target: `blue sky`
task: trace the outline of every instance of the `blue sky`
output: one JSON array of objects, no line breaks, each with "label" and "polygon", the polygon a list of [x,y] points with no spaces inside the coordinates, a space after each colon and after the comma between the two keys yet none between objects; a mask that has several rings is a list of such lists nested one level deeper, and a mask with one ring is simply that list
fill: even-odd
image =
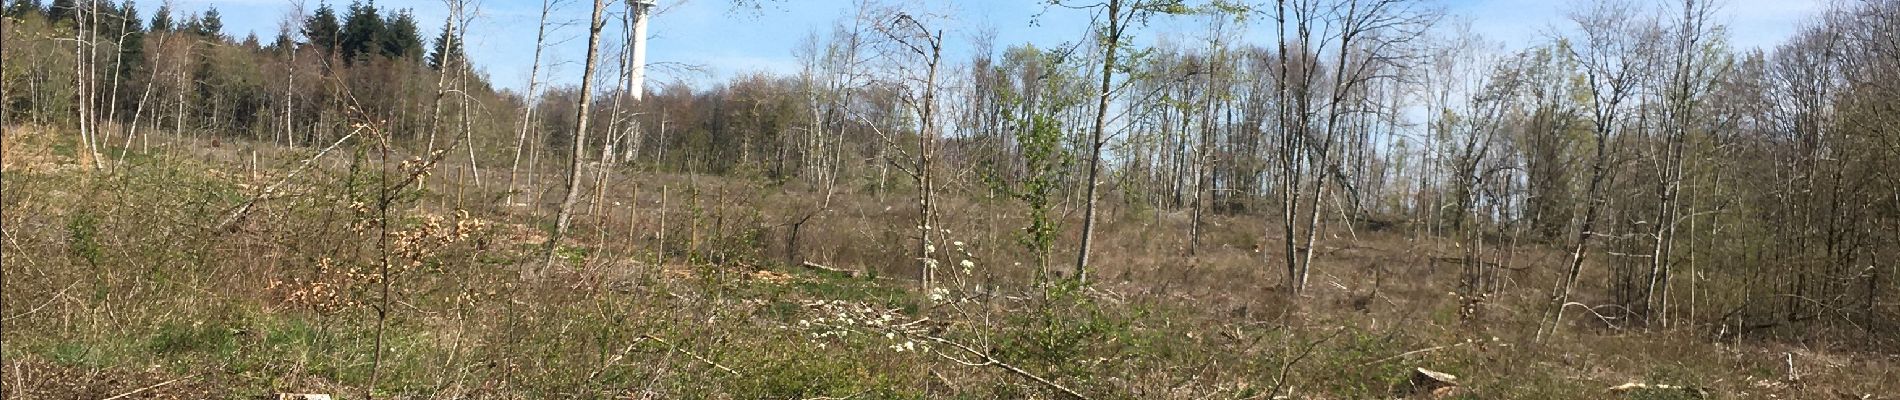
[{"label": "blue sky", "polygon": [[[780,0],[757,10],[734,10],[730,0],[658,0],[664,12],[652,19],[649,62],[702,65],[712,76],[681,76],[656,70],[656,80],[685,79],[703,81],[754,71],[793,71],[798,63],[792,53],[811,31],[828,32],[832,23],[855,14],[851,0]],[[998,50],[1011,44],[1028,43],[1050,46],[1082,38],[1090,17],[1083,11],[1044,8],[1042,0],[907,0],[950,16],[944,27],[949,52],[962,55],[974,51],[971,40],[981,32],[995,30]],[[540,0],[474,0],[482,12],[470,29],[468,52],[477,66],[501,87],[524,88],[533,54]],[[1473,31],[1513,48],[1540,41],[1556,26],[1562,26],[1564,13],[1573,0],[1442,0],[1448,16],[1469,22]],[[1771,48],[1811,20],[1825,7],[1825,0],[1725,0],[1720,10],[1720,21],[1729,27],[1732,43],[1741,48]],[[222,12],[227,34],[239,37],[254,32],[267,43],[300,2],[311,11],[320,0],[172,0],[179,13],[197,12],[214,5]],[[592,2],[585,0],[563,0],[551,19],[566,23],[550,32],[551,47],[544,56],[543,82],[572,83],[578,80],[580,60],[585,53],[584,23]],[[424,37],[434,38],[447,12],[442,0],[378,0],[379,9],[411,8],[425,30]],[[1175,18],[1156,22],[1140,33],[1143,44],[1165,37],[1190,38],[1203,22],[1198,18]],[[148,18],[156,0],[141,2],[142,14]],[[328,0],[340,13],[350,0]]]}]

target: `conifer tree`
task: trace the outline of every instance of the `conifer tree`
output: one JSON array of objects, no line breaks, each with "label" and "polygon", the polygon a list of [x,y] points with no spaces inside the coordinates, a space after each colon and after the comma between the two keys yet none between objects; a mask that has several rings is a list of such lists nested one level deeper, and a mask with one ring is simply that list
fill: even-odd
[{"label": "conifer tree", "polygon": [[373,3],[356,2],[351,5],[343,22],[338,40],[338,46],[346,63],[353,63],[358,59],[379,50],[379,38],[383,35],[384,25]]},{"label": "conifer tree", "polygon": [[401,59],[413,61],[421,61],[423,47],[418,25],[412,14],[409,10],[405,9],[391,13],[384,22],[381,34],[377,39],[380,54],[391,59]]},{"label": "conifer tree", "polygon": [[54,0],[46,9],[47,19],[56,23],[71,20],[78,7],[76,0]]},{"label": "conifer tree", "polygon": [[436,39],[428,59],[428,65],[432,70],[441,71],[446,62],[465,59],[461,41],[451,37],[454,33],[451,25],[445,22],[443,29]]},{"label": "conifer tree", "polygon": [[206,10],[195,25],[197,34],[212,38],[221,38],[222,26],[221,16],[219,12],[214,6]]},{"label": "conifer tree", "polygon": [[306,18],[302,29],[308,44],[315,46],[327,55],[335,53],[338,47],[341,28],[334,10],[328,3],[319,5],[312,15]]},{"label": "conifer tree", "polygon": [[169,5],[161,5],[154,13],[150,23],[150,32],[167,32],[172,30],[174,22],[171,17],[171,10]]},{"label": "conifer tree", "polygon": [[24,18],[26,15],[35,14],[42,12],[42,7],[38,0],[14,0],[5,8],[5,16],[12,18]]}]

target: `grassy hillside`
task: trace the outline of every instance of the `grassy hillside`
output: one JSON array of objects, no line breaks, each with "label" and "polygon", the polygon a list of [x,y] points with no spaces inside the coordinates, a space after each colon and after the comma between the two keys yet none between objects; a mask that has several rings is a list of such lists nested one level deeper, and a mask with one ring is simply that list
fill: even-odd
[{"label": "grassy hillside", "polygon": [[[1277,236],[1256,216],[1214,216],[1196,255],[1186,255],[1187,215],[1119,206],[1107,210],[1094,283],[1037,285],[1019,239],[1026,218],[1014,203],[971,189],[945,194],[942,289],[922,292],[906,246],[911,197],[849,188],[828,197],[818,189],[740,179],[617,170],[595,177],[574,234],[554,252],[564,263],[540,263],[555,194],[508,196],[495,173],[439,164],[347,144],[302,167],[319,149],[172,138],[108,152],[109,169],[89,170],[74,134],[14,125],[4,140],[4,356],[0,394],[14,399],[245,398],[276,392],[329,393],[353,397],[416,398],[667,398],[788,399],[968,398],[1213,399],[1423,397],[1406,381],[1416,367],[1457,375],[1453,398],[1801,398],[1892,398],[1900,357],[1821,342],[1784,342],[1695,328],[1633,327],[1583,314],[1540,342],[1535,332],[1563,250],[1496,240],[1476,252],[1499,264],[1484,295],[1460,294],[1463,247],[1398,225],[1352,227],[1322,240],[1311,291],[1293,300],[1279,290]],[[1608,391],[1627,382],[1690,388]],[[1576,299],[1602,298],[1604,289],[1585,283]],[[825,272],[804,263],[863,273]]]}]

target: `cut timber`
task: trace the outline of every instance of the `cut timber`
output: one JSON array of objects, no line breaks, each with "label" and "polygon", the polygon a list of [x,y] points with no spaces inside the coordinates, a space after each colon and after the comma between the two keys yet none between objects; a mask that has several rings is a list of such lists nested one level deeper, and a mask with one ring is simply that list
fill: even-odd
[{"label": "cut timber", "polygon": [[1410,390],[1405,394],[1412,398],[1426,398],[1431,399],[1446,398],[1455,393],[1457,386],[1456,381],[1457,377],[1450,374],[1416,367],[1409,379]]},{"label": "cut timber", "polygon": [[857,277],[860,275],[860,271],[836,268],[807,261],[802,263],[803,267],[814,270],[833,273],[842,274],[848,277]]},{"label": "cut timber", "polygon": [[1707,391],[1700,388],[1674,385],[1658,384],[1649,384],[1632,382],[1619,385],[1609,388],[1608,391],[1614,393],[1628,395],[1639,393],[1648,393],[1655,394],[1665,392],[1675,392],[1680,393],[1689,397],[1699,399],[1707,397]]},{"label": "cut timber", "polygon": [[277,393],[267,398],[270,400],[333,400],[332,396],[325,394],[311,394],[289,393]]}]

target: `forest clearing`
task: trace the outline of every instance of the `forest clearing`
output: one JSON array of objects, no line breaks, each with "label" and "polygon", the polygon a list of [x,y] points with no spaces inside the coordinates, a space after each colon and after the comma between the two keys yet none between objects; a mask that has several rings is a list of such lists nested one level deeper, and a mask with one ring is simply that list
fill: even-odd
[{"label": "forest clearing", "polygon": [[[728,73],[646,54],[670,50],[667,23],[706,13],[763,26],[796,19],[803,3],[769,0],[464,2],[271,5],[275,38],[231,34],[215,5],[8,0],[0,55],[0,396],[9,399],[895,399],[1898,399],[1900,364],[1900,16],[1900,0],[1855,0],[1815,6],[1815,15],[1768,45],[1737,45],[1751,22],[1733,13],[1748,0],[1564,1],[1536,38],[1485,38],[1463,0],[1035,0],[1030,14],[989,2],[837,1],[850,14],[808,24],[783,67]],[[520,55],[462,42],[498,28],[535,42]],[[1005,42],[1015,34],[983,24],[1017,24],[1068,33],[1060,41]],[[520,83],[497,78],[483,63],[525,65]],[[710,47],[722,39],[673,39]]]}]

